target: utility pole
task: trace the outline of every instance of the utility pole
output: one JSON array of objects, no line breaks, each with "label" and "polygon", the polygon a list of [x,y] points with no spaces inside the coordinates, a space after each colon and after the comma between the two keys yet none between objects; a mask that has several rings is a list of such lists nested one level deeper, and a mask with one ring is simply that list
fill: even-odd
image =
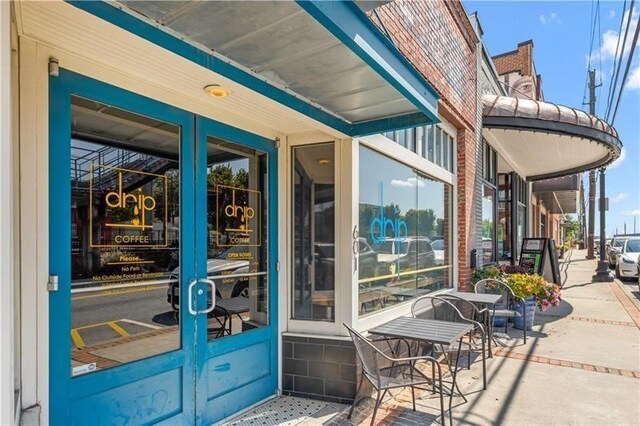
[{"label": "utility pole", "polygon": [[584,180],[584,176],[582,173],[580,176],[580,186],[579,190],[580,190],[579,194],[580,198],[580,240],[579,249],[585,249],[586,245],[586,208],[585,201]]},{"label": "utility pole", "polygon": [[[600,170],[599,182],[600,186],[599,209],[600,216],[599,220],[600,224],[599,259],[596,273],[593,278],[598,281],[610,281],[611,277],[609,273],[608,263],[606,260],[605,246],[606,236],[605,228],[606,212],[608,208],[605,196],[605,169],[603,166]],[[592,170],[589,174],[589,225],[588,248],[587,259],[594,259],[595,204],[596,194],[596,172]],[[589,70],[589,109],[592,116],[596,115],[596,101],[595,88],[601,86],[595,84],[595,70]]]},{"label": "utility pole", "polygon": [[[596,177],[595,170],[591,170],[589,173],[589,203],[588,226],[587,255],[587,259],[594,259],[594,242],[595,220]],[[595,81],[595,69],[593,70],[589,70],[589,111],[592,116],[595,116],[595,111],[596,99],[595,90],[596,86]]]}]

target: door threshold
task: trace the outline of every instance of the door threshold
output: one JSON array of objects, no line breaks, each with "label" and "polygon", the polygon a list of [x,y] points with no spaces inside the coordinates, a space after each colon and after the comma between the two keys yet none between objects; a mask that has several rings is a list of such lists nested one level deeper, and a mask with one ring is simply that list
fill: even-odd
[{"label": "door threshold", "polygon": [[225,424],[230,423],[240,418],[250,411],[279,397],[281,393],[279,389],[276,393],[243,409],[240,411],[218,422],[213,424],[212,426],[216,426]]}]

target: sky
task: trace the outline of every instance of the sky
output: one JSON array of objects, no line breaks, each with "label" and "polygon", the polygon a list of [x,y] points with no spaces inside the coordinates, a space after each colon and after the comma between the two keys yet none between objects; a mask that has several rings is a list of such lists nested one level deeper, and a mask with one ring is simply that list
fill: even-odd
[{"label": "sky", "polygon": [[[537,72],[541,74],[545,100],[588,111],[588,105],[582,105],[584,99],[589,57],[597,72],[596,83],[602,82],[603,86],[596,90],[597,101],[596,116],[604,117],[622,15],[623,1],[600,1],[600,32],[596,27],[595,40],[591,49],[591,35],[592,9],[596,3],[588,0],[574,1],[462,1],[468,14],[477,12],[484,32],[483,41],[490,55],[495,55],[516,49],[519,42],[532,39],[534,43],[534,61]],[[640,231],[640,45],[639,39],[614,124],[624,147],[620,159],[606,169],[606,194],[609,199],[609,209],[606,219],[606,231],[609,236],[617,231],[622,233],[626,222],[627,232],[633,232],[634,216],[636,220],[636,233]],[[640,5],[636,2],[631,21],[623,65],[630,51],[637,18],[640,13]],[[599,214],[596,206],[596,235],[599,234]],[[585,191],[588,191],[588,178],[584,175]],[[620,80],[624,71],[624,66],[620,73]]]}]

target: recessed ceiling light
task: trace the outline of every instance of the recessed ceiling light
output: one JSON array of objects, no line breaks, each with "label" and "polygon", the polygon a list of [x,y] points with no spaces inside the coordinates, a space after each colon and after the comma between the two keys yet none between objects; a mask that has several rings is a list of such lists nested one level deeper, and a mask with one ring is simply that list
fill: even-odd
[{"label": "recessed ceiling light", "polygon": [[317,160],[319,164],[324,165],[328,164],[332,161],[329,159],[319,159]]},{"label": "recessed ceiling light", "polygon": [[204,88],[205,92],[211,96],[217,98],[221,98],[225,97],[229,95],[229,91],[221,86],[217,84],[212,84],[214,85],[209,85]]}]

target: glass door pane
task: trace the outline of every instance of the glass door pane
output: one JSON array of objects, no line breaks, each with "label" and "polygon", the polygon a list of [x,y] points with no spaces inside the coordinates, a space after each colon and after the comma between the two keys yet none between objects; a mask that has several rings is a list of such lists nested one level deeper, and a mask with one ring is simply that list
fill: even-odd
[{"label": "glass door pane", "polygon": [[71,104],[71,284],[70,375],[77,376],[117,366],[181,348],[179,317],[177,313],[180,246],[180,168],[179,163],[180,127],[74,95]]},{"label": "glass door pane", "polygon": [[268,287],[268,219],[267,184],[268,180],[267,165],[267,154],[257,150],[209,136],[207,143],[207,278],[215,283],[216,293],[215,307],[206,320],[208,340],[214,340],[243,333],[269,324],[268,311],[269,294]]}]

